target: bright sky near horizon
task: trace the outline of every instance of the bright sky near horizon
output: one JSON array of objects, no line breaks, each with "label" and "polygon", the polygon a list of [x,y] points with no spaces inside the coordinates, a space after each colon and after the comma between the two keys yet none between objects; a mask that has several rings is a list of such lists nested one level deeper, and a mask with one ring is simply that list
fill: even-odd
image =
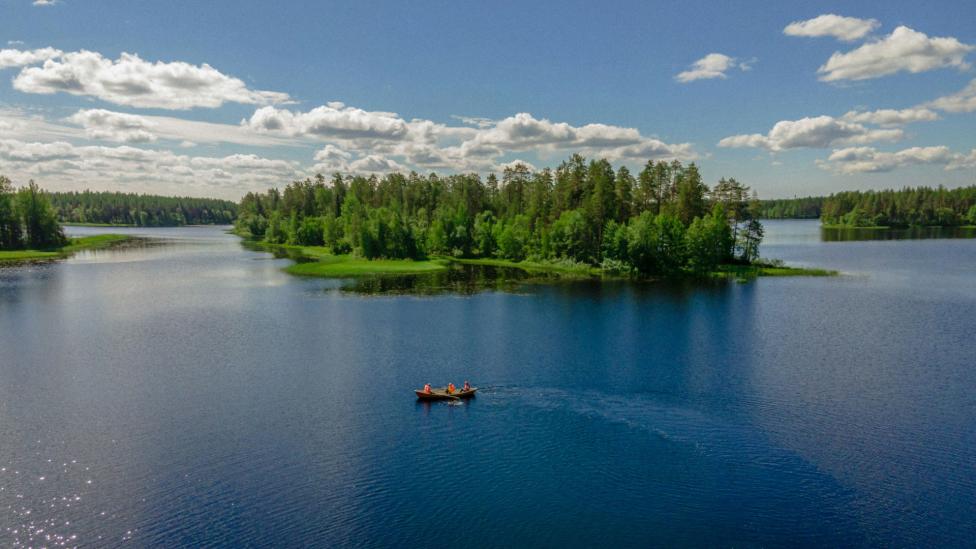
[{"label": "bright sky near horizon", "polygon": [[825,194],[839,190],[976,183],[976,2],[858,1],[830,2],[492,2],[460,1],[396,2],[331,2],[0,0],[0,172],[22,185],[30,177],[51,190],[98,189],[230,198],[320,173],[384,173],[392,170],[446,173],[498,171],[513,161],[554,168],[573,151],[637,168],[649,159],[697,161],[708,183],[732,175],[768,198]]}]

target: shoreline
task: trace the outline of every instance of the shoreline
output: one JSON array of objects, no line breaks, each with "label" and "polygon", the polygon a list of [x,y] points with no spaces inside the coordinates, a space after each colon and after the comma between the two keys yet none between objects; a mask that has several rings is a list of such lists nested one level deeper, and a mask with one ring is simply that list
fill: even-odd
[{"label": "shoreline", "polygon": [[134,239],[132,236],[119,234],[101,234],[92,236],[71,238],[68,244],[62,247],[39,250],[26,249],[22,250],[10,250],[0,251],[0,265],[5,265],[54,261],[67,258],[80,251],[104,249],[115,246]]},{"label": "shoreline", "polygon": [[[407,259],[368,259],[348,254],[336,255],[324,247],[265,243],[234,233],[241,238],[242,245],[259,249],[293,261],[292,265],[282,268],[286,273],[296,276],[339,279],[368,277],[424,275],[447,271],[454,265],[467,265],[519,270],[529,275],[544,276],[551,279],[572,280],[592,279],[613,280],[656,280],[662,278],[640,279],[623,274],[614,274],[595,266],[563,261],[544,262],[524,260],[519,262],[494,258],[460,258],[436,256],[421,260]],[[750,265],[726,264],[703,276],[689,274],[672,278],[681,279],[736,279],[741,281],[759,277],[817,276],[839,276],[837,271],[819,268],[792,267],[775,263],[762,262]]]}]

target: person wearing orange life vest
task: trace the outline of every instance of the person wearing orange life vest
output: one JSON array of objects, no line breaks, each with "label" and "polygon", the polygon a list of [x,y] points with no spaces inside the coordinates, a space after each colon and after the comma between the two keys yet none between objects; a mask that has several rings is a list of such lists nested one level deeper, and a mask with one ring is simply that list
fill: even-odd
[{"label": "person wearing orange life vest", "polygon": [[431,391],[431,386],[428,382],[424,387],[423,389],[424,393],[429,394],[433,391]]},{"label": "person wearing orange life vest", "polygon": [[447,393],[449,394],[453,394],[455,391],[455,387],[453,383],[449,383],[447,387]]}]

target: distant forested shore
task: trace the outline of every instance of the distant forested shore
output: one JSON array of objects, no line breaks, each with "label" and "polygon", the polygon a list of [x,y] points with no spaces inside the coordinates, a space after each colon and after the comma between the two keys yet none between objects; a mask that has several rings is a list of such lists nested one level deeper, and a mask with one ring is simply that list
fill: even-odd
[{"label": "distant forested shore", "polygon": [[[321,175],[262,193],[248,193],[238,206],[237,232],[264,243],[304,247],[314,259],[331,254],[328,264],[335,265],[337,257],[416,261],[439,257],[477,259],[531,264],[538,268],[556,264],[561,270],[577,264],[579,270],[643,276],[705,275],[716,272],[724,264],[748,265],[757,260],[764,229],[757,218],[758,204],[748,187],[732,179],[721,179],[711,188],[705,184],[696,164],[648,161],[635,176],[624,166],[615,169],[607,160],[587,160],[575,154],[555,169],[533,170],[520,162],[505,168],[500,177],[463,174],[446,176],[392,173],[379,177],[334,175],[329,182]],[[313,274],[317,266],[302,264],[303,274]]]},{"label": "distant forested shore", "polygon": [[206,198],[176,197],[131,193],[85,191],[79,192],[51,192],[47,194],[61,223],[107,225],[124,225],[146,227],[165,227],[207,224],[232,224],[237,216],[237,204],[231,201]]},{"label": "distant forested shore", "polygon": [[930,226],[953,227],[976,225],[976,186],[947,189],[941,186],[935,188],[923,186],[898,190],[864,191],[850,191],[837,193],[824,197],[810,197],[761,201],[757,210],[758,217],[766,219],[821,219],[824,226],[858,227],[883,227],[900,228]]}]

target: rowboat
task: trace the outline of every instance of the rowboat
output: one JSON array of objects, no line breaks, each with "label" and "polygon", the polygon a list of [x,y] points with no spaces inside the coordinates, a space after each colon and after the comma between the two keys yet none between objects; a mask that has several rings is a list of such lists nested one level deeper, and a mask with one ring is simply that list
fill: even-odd
[{"label": "rowboat", "polygon": [[452,393],[448,393],[446,387],[440,387],[438,388],[432,388],[430,393],[427,393],[421,389],[415,390],[418,400],[445,400],[464,399],[473,397],[478,389],[475,387],[465,390],[456,391]]}]

